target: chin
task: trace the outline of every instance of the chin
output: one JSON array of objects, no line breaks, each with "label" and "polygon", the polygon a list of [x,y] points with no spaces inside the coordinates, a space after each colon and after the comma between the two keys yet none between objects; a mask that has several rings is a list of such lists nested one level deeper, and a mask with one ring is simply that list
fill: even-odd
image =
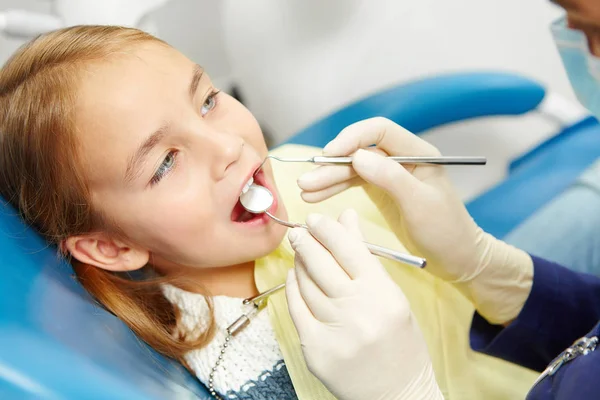
[{"label": "chin", "polygon": [[289,228],[279,225],[274,223],[271,227],[270,231],[268,235],[261,244],[256,247],[260,254],[256,258],[260,258],[265,256],[271,253],[277,249],[285,237]]},{"label": "chin", "polygon": [[268,234],[264,237],[260,238],[260,243],[254,244],[254,251],[252,255],[252,260],[259,259],[268,255],[276,250],[280,245],[284,239],[288,231],[288,228],[274,223],[270,228]]}]

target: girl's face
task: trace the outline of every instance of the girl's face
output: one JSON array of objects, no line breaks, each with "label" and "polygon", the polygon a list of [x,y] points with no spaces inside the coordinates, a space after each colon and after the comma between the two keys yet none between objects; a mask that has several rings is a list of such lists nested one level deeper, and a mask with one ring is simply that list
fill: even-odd
[{"label": "girl's face", "polygon": [[[125,245],[94,233],[93,244],[75,244],[83,249],[84,258],[90,256],[90,245],[96,257],[111,260],[119,251],[145,253],[156,267],[186,266],[206,268],[239,265],[266,255],[277,247],[283,237],[284,229],[264,216],[257,216],[247,221],[238,203],[241,190],[268,153],[259,124],[246,108],[227,94],[218,92],[202,69],[172,48],[156,43],[147,43],[133,50],[86,68],[78,95],[75,116],[80,152],[94,207],[125,236]],[[267,165],[255,180],[267,187],[278,197],[270,169]],[[277,202],[271,210],[282,219],[287,217],[283,205]],[[115,266],[108,269],[132,269],[140,266]]]}]

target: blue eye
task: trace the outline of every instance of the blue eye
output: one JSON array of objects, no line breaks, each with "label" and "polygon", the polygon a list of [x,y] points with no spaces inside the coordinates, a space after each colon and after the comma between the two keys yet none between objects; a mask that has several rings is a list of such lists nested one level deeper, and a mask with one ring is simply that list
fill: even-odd
[{"label": "blue eye", "polygon": [[214,92],[208,96],[205,101],[201,108],[200,115],[204,116],[210,112],[215,107],[217,102],[216,100],[216,96],[219,92]]},{"label": "blue eye", "polygon": [[175,164],[177,155],[177,151],[171,151],[166,156],[161,164],[158,168],[151,180],[151,184],[156,184],[170,172],[171,172]]}]

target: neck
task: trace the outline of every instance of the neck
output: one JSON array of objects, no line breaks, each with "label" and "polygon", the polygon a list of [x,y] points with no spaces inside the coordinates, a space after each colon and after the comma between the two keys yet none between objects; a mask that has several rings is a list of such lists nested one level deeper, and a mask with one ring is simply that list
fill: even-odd
[{"label": "neck", "polygon": [[[174,275],[185,276],[186,280],[193,283],[187,284],[181,289],[194,292],[208,292],[209,295],[214,296],[221,295],[230,297],[245,298],[253,297],[258,294],[254,278],[254,261],[229,267],[209,268],[194,268],[184,267],[174,270],[171,266],[165,276]],[[196,286],[195,282],[199,283]]]}]

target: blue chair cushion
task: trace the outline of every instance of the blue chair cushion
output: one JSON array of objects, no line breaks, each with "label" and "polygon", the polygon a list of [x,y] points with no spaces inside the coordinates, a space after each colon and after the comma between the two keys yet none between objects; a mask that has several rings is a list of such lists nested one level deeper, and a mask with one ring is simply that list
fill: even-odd
[{"label": "blue chair cushion", "polygon": [[59,259],[55,248],[47,245],[34,231],[23,223],[14,210],[3,203],[0,207],[0,261],[3,276],[0,280],[0,380],[0,399],[118,399],[139,400],[180,398],[186,393],[188,398],[210,399],[208,391],[178,363],[164,358],[138,339],[120,320],[97,305],[76,281],[70,265]]}]

